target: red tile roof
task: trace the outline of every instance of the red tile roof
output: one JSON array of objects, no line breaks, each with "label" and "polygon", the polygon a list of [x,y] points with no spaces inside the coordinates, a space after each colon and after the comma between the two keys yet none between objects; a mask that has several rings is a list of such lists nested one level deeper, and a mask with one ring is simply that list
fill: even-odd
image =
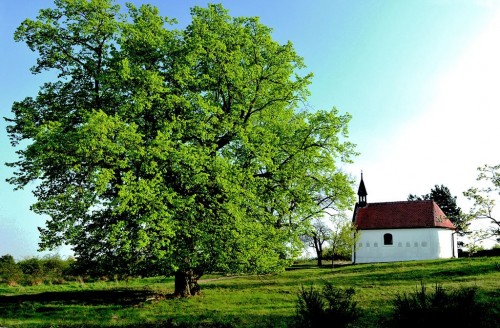
[{"label": "red tile roof", "polygon": [[437,227],[441,228],[456,229],[453,224],[434,201],[430,200],[428,201],[407,201],[397,202],[369,203],[364,207],[358,207],[355,215],[354,222],[359,229],[381,229],[404,228],[424,228]]}]

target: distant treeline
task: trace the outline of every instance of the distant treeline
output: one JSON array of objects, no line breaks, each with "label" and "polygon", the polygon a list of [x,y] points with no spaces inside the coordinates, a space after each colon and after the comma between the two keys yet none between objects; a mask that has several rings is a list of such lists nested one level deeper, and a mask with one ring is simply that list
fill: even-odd
[{"label": "distant treeline", "polygon": [[23,286],[45,284],[50,285],[57,284],[61,284],[72,281],[85,282],[90,282],[98,280],[108,281],[109,280],[127,280],[134,277],[127,275],[117,275],[89,274],[92,270],[78,266],[77,260],[74,257],[62,258],[58,255],[50,255],[42,257],[33,257],[24,259],[16,262],[13,256],[8,254],[0,257],[0,284],[6,284],[10,286],[25,285]]},{"label": "distant treeline", "polygon": [[458,253],[459,257],[485,257],[500,256],[500,247],[497,246],[491,249],[483,249],[476,251],[473,253],[471,253],[467,251],[463,251],[459,249]]},{"label": "distant treeline", "polygon": [[[7,254],[0,257],[0,284],[6,284],[12,286],[23,285],[60,284],[70,281],[77,281],[101,279],[106,280],[114,279],[119,281],[125,277],[111,277],[105,276],[95,277],[87,276],[83,277],[81,271],[76,264],[76,260],[73,257],[63,258],[57,255],[46,256],[41,258],[35,257],[27,258],[16,262],[13,256]],[[493,247],[495,248],[484,250],[479,250],[473,253],[459,250],[459,257],[485,257],[500,256],[500,247]],[[335,260],[341,260],[350,261],[350,256],[335,256]],[[323,260],[331,260],[331,254],[326,253]]]},{"label": "distant treeline", "polygon": [[72,258],[63,259],[56,255],[46,256],[42,258],[38,258],[34,257],[21,260],[16,262],[12,255],[5,255],[0,257],[0,282],[11,286],[20,285],[60,284],[70,280],[76,280],[77,276],[74,271],[74,266],[75,260]]}]

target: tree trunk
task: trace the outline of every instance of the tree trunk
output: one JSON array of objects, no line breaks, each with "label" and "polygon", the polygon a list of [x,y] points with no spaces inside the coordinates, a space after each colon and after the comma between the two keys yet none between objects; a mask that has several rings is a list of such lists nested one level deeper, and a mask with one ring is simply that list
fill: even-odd
[{"label": "tree trunk", "polygon": [[332,251],[332,268],[334,268],[334,262],[335,252],[335,248],[333,248]]},{"label": "tree trunk", "polygon": [[322,245],[319,240],[316,236],[313,236],[313,239],[315,250],[317,254],[317,266],[322,266]]},{"label": "tree trunk", "polygon": [[322,266],[322,252],[317,252],[317,266]]},{"label": "tree trunk", "polygon": [[201,274],[198,274],[192,269],[185,271],[177,271],[175,274],[175,283],[174,281],[175,286],[174,295],[180,297],[187,297],[197,295],[200,293],[200,288],[197,280],[201,277]]}]

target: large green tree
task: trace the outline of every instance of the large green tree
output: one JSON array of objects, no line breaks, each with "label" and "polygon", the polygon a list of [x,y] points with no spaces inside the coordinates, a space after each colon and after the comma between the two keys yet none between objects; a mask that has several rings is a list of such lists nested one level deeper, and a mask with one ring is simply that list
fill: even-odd
[{"label": "large green tree", "polygon": [[411,194],[406,198],[410,201],[427,200],[431,200],[435,201],[437,205],[441,208],[444,213],[456,227],[462,236],[467,229],[470,221],[470,216],[464,213],[463,212],[456,202],[457,197],[452,195],[448,187],[441,185],[436,185],[431,189],[430,193],[419,196]]},{"label": "large green tree", "polygon": [[36,181],[34,212],[48,215],[46,226],[40,229],[42,250],[64,244],[72,245],[80,268],[107,274],[175,275],[175,293],[190,296],[199,290],[197,279],[206,271],[274,273],[286,267],[301,248],[299,237],[303,224],[330,208],[341,209],[348,207],[353,200],[350,177],[338,169],[338,162],[349,162],[354,152],[353,145],[346,140],[349,114],[340,115],[336,109],[311,112],[299,109],[307,94],[311,75],[300,76],[296,73],[305,66],[290,43],[280,44],[271,38],[271,29],[261,24],[257,18],[233,17],[220,5],[192,8],[192,22],[183,30],[173,29],[171,20],[160,16],[156,7],[145,5],[138,8],[128,4],[125,13],[109,0],[55,0],[55,8],[41,10],[36,20],[26,19],[15,32],[15,40],[24,42],[40,56],[32,72],[56,71],[58,78],[43,85],[37,96],[14,103],[8,131],[13,145],[18,147],[19,160],[9,164],[17,170],[9,181],[18,189]]}]

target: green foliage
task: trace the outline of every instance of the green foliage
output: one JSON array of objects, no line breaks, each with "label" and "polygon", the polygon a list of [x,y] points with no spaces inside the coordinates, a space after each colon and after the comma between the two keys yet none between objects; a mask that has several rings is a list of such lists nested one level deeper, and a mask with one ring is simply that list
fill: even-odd
[{"label": "green foliage", "polygon": [[353,145],[346,141],[349,114],[340,115],[336,109],[307,112],[298,108],[307,96],[311,75],[299,76],[296,71],[304,68],[303,59],[297,55],[291,43],[280,44],[271,38],[271,29],[261,24],[257,18],[233,17],[220,5],[192,8],[192,22],[183,30],[171,29],[172,21],[161,16],[155,7],[146,4],[138,8],[129,4],[125,13],[110,1],[56,0],[54,8],[41,10],[36,20],[26,19],[15,33],[15,40],[25,42],[39,57],[32,72],[56,71],[60,79],[44,84],[35,98],[29,97],[14,104],[7,129],[13,145],[18,147],[19,160],[9,165],[17,170],[9,181],[18,189],[36,180],[34,212],[50,217],[41,231],[41,249],[48,249],[63,244],[73,245],[79,270],[95,274],[170,275],[176,272],[194,272],[196,278],[209,271],[263,273],[283,271],[300,251],[299,234],[304,223],[329,208],[345,209],[354,201],[350,177],[337,168],[340,161],[348,162],[355,153]]},{"label": "green foliage", "polygon": [[303,285],[298,295],[297,306],[297,316],[297,327],[311,327],[320,326],[324,323],[325,309],[324,311],[325,304],[321,292],[316,289],[312,286],[307,290]]},{"label": "green foliage", "polygon": [[328,247],[324,253],[322,257],[326,260],[334,261],[336,260],[347,261],[351,261],[352,257],[352,248],[343,248],[337,249],[335,250],[335,254],[333,254],[333,248],[329,247]]},{"label": "green foliage", "polygon": [[22,271],[20,267],[16,263],[13,257],[9,254],[0,257],[0,282],[4,282],[10,285],[14,285],[18,283],[22,276]]},{"label": "green foliage", "polygon": [[484,306],[480,305],[477,299],[477,288],[462,288],[448,292],[440,284],[436,284],[434,293],[429,293],[425,285],[422,282],[419,290],[418,287],[415,292],[410,294],[398,294],[394,302],[393,324],[397,327],[442,327],[445,321],[447,326],[454,327],[468,327],[472,328],[481,327],[487,327],[486,316],[486,311]]},{"label": "green foliage", "polygon": [[23,274],[35,276],[42,276],[44,272],[44,270],[42,262],[38,259],[33,257],[34,258],[30,258],[20,261],[18,264],[21,269],[23,273]]},{"label": "green foliage", "polygon": [[296,327],[346,327],[355,321],[359,315],[357,304],[353,299],[356,291],[352,288],[343,289],[336,287],[330,283],[326,283],[321,292],[312,286],[308,289],[302,286],[298,296],[297,304]]},{"label": "green foliage", "polygon": [[341,215],[337,217],[332,217],[333,229],[330,238],[330,244],[327,255],[331,258],[333,268],[334,262],[337,257],[351,259],[353,247],[356,245],[357,240],[359,240],[359,234],[354,224]]},{"label": "green foliage", "polygon": [[496,203],[497,197],[500,193],[500,165],[486,165],[478,168],[479,174],[477,180],[484,184],[481,186],[469,188],[463,195],[473,202],[473,206],[470,210],[470,217],[478,219],[484,218],[489,220],[491,227],[478,232],[480,238],[484,238],[485,235],[497,238],[497,241],[500,241],[500,220],[494,214],[494,210]]},{"label": "green foliage", "polygon": [[34,257],[21,260],[16,263],[11,255],[7,255],[0,257],[0,276],[3,281],[11,285],[40,285],[44,283],[53,284],[53,283],[58,284],[62,283],[67,279],[74,279],[72,269],[75,260],[71,258],[63,259],[56,255],[49,255],[43,258],[38,258]]}]

